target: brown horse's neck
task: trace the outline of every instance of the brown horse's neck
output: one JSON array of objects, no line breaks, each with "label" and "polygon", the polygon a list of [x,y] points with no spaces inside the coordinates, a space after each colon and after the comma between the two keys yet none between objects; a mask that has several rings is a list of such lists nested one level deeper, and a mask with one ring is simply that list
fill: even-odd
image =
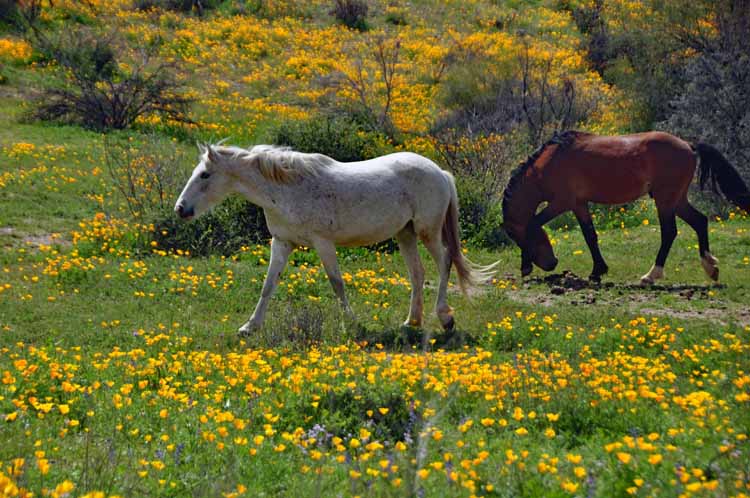
[{"label": "brown horse's neck", "polygon": [[542,196],[540,190],[531,180],[524,178],[516,185],[511,195],[506,196],[503,201],[503,205],[504,225],[509,235],[517,244],[522,245],[526,237],[526,229],[532,217],[535,215],[537,208],[542,201]]}]

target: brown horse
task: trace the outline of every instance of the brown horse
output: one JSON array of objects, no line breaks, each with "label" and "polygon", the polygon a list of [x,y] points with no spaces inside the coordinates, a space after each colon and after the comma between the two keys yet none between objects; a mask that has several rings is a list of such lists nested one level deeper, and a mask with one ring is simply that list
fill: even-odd
[{"label": "brown horse", "polygon": [[[738,173],[716,148],[705,144],[692,145],[670,134],[659,132],[652,132],[620,136],[602,136],[574,131],[568,131],[554,136],[513,172],[503,195],[504,228],[522,250],[521,272],[524,277],[532,271],[532,262],[547,272],[553,270],[557,263],[551,244],[542,226],[564,212],[573,211],[580,225],[594,262],[591,279],[598,280],[609,270],[599,250],[597,236],[588,207],[588,203],[621,204],[631,202],[648,193],[656,202],[661,230],[661,246],[654,265],[641,279],[642,284],[650,284],[664,276],[663,270],[669,251],[677,233],[675,216],[679,216],[696,231],[699,242],[699,252],[703,268],[711,279],[718,280],[718,261],[710,254],[706,216],[689,204],[687,192],[696,170],[700,169],[700,184],[703,189],[707,181],[717,193],[717,183],[726,198],[746,211],[750,211],[750,192]],[[537,209],[543,201],[548,203],[538,214]]]}]

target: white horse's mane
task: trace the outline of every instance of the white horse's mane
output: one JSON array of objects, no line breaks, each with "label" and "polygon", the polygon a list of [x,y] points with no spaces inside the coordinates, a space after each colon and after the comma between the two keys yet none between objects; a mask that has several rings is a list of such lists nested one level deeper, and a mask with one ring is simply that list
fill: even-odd
[{"label": "white horse's mane", "polygon": [[229,156],[234,160],[251,167],[257,167],[264,178],[279,183],[290,183],[300,178],[316,176],[321,168],[326,168],[334,163],[333,159],[322,154],[297,152],[288,147],[269,145],[257,145],[249,149],[232,146],[223,146],[218,144],[211,147],[220,155]]}]

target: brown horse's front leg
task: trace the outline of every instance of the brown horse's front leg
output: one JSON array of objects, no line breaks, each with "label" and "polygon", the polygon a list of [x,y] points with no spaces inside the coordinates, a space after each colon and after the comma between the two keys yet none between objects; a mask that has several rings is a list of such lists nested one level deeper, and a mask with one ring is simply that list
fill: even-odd
[{"label": "brown horse's front leg", "polygon": [[557,260],[553,254],[544,261],[538,261],[537,258],[539,256],[536,245],[540,242],[539,237],[539,233],[543,234],[542,227],[547,223],[567,210],[551,203],[532,218],[526,228],[524,243],[522,250],[522,263],[521,267],[522,277],[530,274],[533,268],[532,263],[535,263],[546,271],[551,271],[557,264]]},{"label": "brown horse's front leg", "polygon": [[533,256],[529,250],[523,247],[522,252],[521,273],[522,277],[525,277],[532,273],[533,269]]}]

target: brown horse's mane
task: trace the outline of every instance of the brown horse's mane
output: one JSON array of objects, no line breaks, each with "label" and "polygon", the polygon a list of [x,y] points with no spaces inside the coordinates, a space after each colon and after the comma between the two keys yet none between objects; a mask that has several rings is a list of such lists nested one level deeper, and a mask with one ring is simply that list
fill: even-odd
[{"label": "brown horse's mane", "polygon": [[579,137],[587,134],[587,133],[574,130],[570,130],[562,132],[555,133],[551,139],[546,142],[534,152],[522,163],[512,171],[507,185],[504,191],[502,204],[503,220],[507,219],[509,204],[515,192],[522,183],[528,169],[534,165],[535,163],[548,147],[554,145],[558,146],[557,152],[561,151],[568,147]]}]

